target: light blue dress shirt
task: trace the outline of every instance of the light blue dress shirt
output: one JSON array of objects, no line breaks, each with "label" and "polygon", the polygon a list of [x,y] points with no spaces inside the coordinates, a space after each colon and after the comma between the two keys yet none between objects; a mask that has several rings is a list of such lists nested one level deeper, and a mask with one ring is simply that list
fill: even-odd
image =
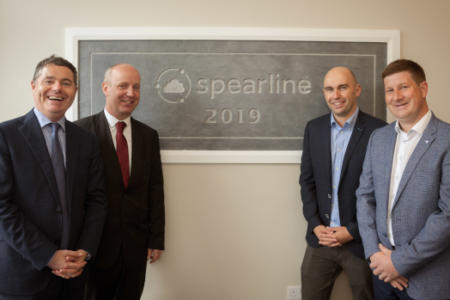
[{"label": "light blue dress shirt", "polygon": [[338,124],[335,119],[332,112],[330,121],[331,125],[331,145],[332,167],[332,201],[331,210],[330,227],[336,227],[341,226],[339,211],[339,206],[338,191],[344,156],[356,122],[357,116],[359,112],[359,108],[357,108],[350,118],[345,121],[343,128]]},{"label": "light blue dress shirt", "polygon": [[[37,118],[44,136],[47,148],[49,154],[51,154],[51,126],[45,126],[53,122],[49,120],[46,116],[41,113],[38,109],[34,108],[34,112]],[[62,150],[64,158],[64,162],[66,165],[66,147],[65,124],[65,117],[62,117],[61,119],[56,122],[60,124],[62,130],[58,130],[58,136],[59,140]]]}]

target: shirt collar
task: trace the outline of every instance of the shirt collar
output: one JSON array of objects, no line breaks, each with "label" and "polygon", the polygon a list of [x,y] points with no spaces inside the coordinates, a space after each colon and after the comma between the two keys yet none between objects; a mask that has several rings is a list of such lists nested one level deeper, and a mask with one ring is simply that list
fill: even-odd
[{"label": "shirt collar", "polygon": [[115,128],[117,122],[121,121],[126,123],[127,127],[130,126],[131,122],[131,117],[129,116],[126,118],[122,120],[120,120],[115,117],[108,112],[105,107],[104,112],[104,113],[110,127],[113,128],[113,127]]},{"label": "shirt collar", "polygon": [[[359,112],[359,107],[357,107],[355,111],[346,121],[342,127],[343,128],[348,127],[353,129],[356,123],[357,116]],[[338,126],[340,127],[338,123],[336,121],[332,112],[331,114],[330,120],[330,124],[333,128],[333,126]]]},{"label": "shirt collar", "polygon": [[408,133],[405,132],[400,128],[398,120],[396,121],[395,126],[395,130],[397,133],[398,134],[402,133],[407,134],[415,132],[420,134],[421,135],[422,135],[429,123],[431,119],[432,115],[431,111],[429,109],[428,112],[412,127]]},{"label": "shirt collar", "polygon": [[35,107],[34,108],[34,112],[36,116],[41,127],[42,128],[51,123],[57,123],[60,125],[64,132],[65,132],[65,118],[64,116],[56,122],[53,122],[50,120]]}]

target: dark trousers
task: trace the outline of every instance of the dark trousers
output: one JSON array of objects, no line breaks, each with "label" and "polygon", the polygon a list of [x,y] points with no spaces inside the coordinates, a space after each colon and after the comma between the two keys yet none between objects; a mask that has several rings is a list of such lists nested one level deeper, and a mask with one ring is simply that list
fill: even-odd
[{"label": "dark trousers", "polygon": [[337,276],[343,271],[347,274],[350,284],[354,300],[373,300],[372,281],[371,272],[366,261],[354,255],[348,250],[342,247],[332,247],[334,248],[324,247],[314,248],[307,246],[301,269],[301,277],[302,283],[301,287],[302,296],[302,300],[329,300]]},{"label": "dark trousers", "polygon": [[86,274],[85,271],[81,275],[76,278],[72,279],[64,279],[56,276],[52,276],[47,287],[43,290],[33,295],[8,295],[0,294],[0,300],[84,300],[84,291]]},{"label": "dark trousers", "polygon": [[122,253],[110,268],[100,268],[95,266],[95,264],[91,266],[89,276],[86,294],[86,300],[139,300],[142,294],[145,282],[146,262],[146,258],[143,258],[143,263],[139,266],[131,266],[126,264]]},{"label": "dark trousers", "polygon": [[372,275],[375,300],[413,300],[413,298],[409,297],[406,292],[405,290],[401,291],[391,286],[390,284],[378,279],[378,277],[374,275]]}]

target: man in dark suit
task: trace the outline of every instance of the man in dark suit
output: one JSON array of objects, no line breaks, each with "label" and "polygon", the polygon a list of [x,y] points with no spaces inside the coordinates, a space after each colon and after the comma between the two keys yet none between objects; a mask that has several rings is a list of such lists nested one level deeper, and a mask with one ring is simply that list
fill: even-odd
[{"label": "man in dark suit", "polygon": [[147,258],[152,263],[158,260],[164,247],[164,227],[165,221],[164,206],[163,181],[158,134],[155,130],[130,117],[140,100],[140,74],[133,66],[126,64],[119,64],[111,67],[106,71],[102,89],[106,99],[105,111],[78,121],[77,124],[96,134],[99,141],[104,162],[108,207],[108,215],[97,258],[94,264],[88,286],[89,299],[119,299],[127,300],[140,299],[144,286]]},{"label": "man in dark suit", "polygon": [[100,238],[106,212],[106,204],[104,191],[103,168],[97,141],[94,136],[65,119],[64,114],[73,102],[77,88],[76,69],[71,63],[60,57],[52,56],[38,63],[31,85],[35,108],[23,116],[0,124],[0,299],[17,300],[46,299],[83,299],[85,275],[83,269],[89,257],[95,255]]},{"label": "man in dark suit", "polygon": [[358,186],[367,143],[373,130],[386,124],[385,122],[370,116],[359,110],[357,102],[361,89],[352,71],[344,67],[334,67],[325,75],[323,90],[324,97],[331,113],[309,121],[305,129],[300,181],[304,215],[308,224],[306,239],[308,243],[301,270],[303,300],[314,300],[329,299],[335,280],[341,271],[345,271],[349,279],[354,299],[372,299],[371,274],[365,259],[356,219],[356,199],[355,192]]}]

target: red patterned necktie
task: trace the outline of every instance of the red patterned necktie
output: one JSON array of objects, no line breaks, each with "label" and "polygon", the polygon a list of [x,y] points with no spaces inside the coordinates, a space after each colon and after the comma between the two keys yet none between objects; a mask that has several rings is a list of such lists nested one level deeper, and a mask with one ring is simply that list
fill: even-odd
[{"label": "red patterned necktie", "polygon": [[117,132],[116,133],[116,150],[118,158],[120,165],[123,181],[125,187],[126,189],[128,185],[129,175],[129,164],[128,147],[127,142],[123,134],[123,131],[127,123],[123,122],[117,122],[116,125]]}]

